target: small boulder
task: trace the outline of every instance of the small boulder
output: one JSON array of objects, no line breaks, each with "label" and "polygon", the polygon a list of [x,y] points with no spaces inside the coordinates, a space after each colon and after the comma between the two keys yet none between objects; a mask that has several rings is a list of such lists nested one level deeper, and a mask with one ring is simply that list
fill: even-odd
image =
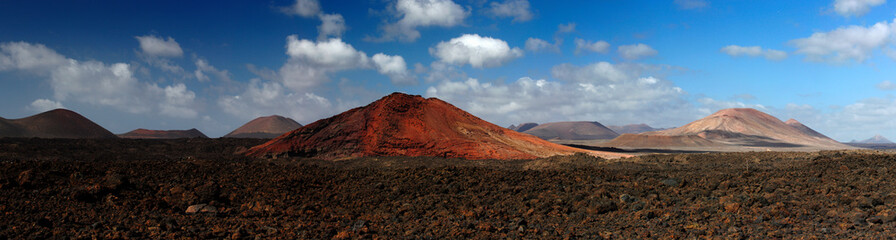
[{"label": "small boulder", "polygon": [[217,208],[213,206],[211,206],[207,204],[195,204],[197,205],[192,205],[187,208],[186,212],[187,214],[204,213],[217,213]]}]

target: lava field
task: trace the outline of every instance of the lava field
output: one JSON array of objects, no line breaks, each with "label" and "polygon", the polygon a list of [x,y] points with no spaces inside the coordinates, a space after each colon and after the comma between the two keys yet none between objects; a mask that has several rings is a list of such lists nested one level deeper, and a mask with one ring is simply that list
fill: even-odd
[{"label": "lava field", "polygon": [[300,158],[259,159],[235,154],[266,141],[253,139],[106,140],[0,139],[0,239],[173,239],[177,238],[290,239],[411,239],[580,238],[589,239],[676,238],[891,238],[896,235],[896,189],[891,177],[896,173],[896,156],[886,152],[863,150],[783,153],[777,152],[674,154],[655,154],[626,159],[607,160],[582,154],[529,160],[471,160],[417,157],[369,157],[335,162]]}]

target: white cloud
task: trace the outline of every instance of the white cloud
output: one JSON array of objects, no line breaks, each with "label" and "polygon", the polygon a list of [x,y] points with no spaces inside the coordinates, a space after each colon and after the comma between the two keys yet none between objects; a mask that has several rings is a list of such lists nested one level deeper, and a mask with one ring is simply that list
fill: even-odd
[{"label": "white cloud", "polygon": [[287,37],[287,49],[286,54],[290,57],[287,61],[278,71],[278,78],[284,86],[296,92],[308,92],[314,88],[330,80],[328,74],[335,72],[354,69],[375,69],[379,72],[390,77],[393,83],[400,84],[407,84],[414,83],[414,78],[408,71],[403,57],[387,55],[379,52],[380,57],[372,59],[365,53],[356,49],[349,44],[337,38],[332,38],[320,41],[313,41],[305,39],[299,39],[295,34]]},{"label": "white cloud", "polygon": [[183,51],[180,46],[172,37],[168,37],[167,40],[163,39],[163,38],[151,35],[147,35],[145,36],[137,36],[135,37],[139,42],[142,53],[148,56],[155,57],[179,57],[183,55]]},{"label": "white cloud", "polygon": [[47,99],[37,99],[30,104],[28,108],[33,111],[36,112],[45,112],[51,110],[62,108],[65,108],[60,102]]},{"label": "white cloud", "polygon": [[380,53],[373,55],[372,59],[376,68],[379,73],[389,76],[393,83],[394,84],[413,84],[417,82],[412,75],[408,72],[407,65],[402,56],[391,56]]},{"label": "white cloud", "polygon": [[194,72],[195,77],[201,82],[208,81],[211,79],[207,75],[210,74],[222,81],[229,82],[231,81],[230,74],[227,70],[220,70],[211,65],[204,59],[199,58],[195,61],[196,69]]},{"label": "white cloud", "polygon": [[543,50],[555,52],[559,52],[559,47],[544,40],[536,38],[528,38],[526,42],[525,43],[525,48],[527,51],[534,52],[542,51]]},{"label": "white cloud", "polygon": [[530,4],[528,0],[506,0],[502,3],[496,2],[492,2],[490,5],[490,9],[486,10],[492,15],[498,17],[512,17],[514,22],[523,22],[531,20],[534,17],[530,9]]},{"label": "white cloud", "polygon": [[60,65],[65,63],[66,58],[52,50],[41,44],[32,44],[24,42],[6,42],[0,44],[0,71],[17,69],[31,71],[46,71]]},{"label": "white cloud", "polygon": [[238,95],[232,96],[222,96],[218,101],[219,107],[226,113],[246,119],[251,119],[260,116],[271,115],[275,114],[284,115],[306,124],[324,117],[337,113],[332,104],[328,99],[309,92],[301,93],[291,92],[278,82],[263,82],[258,79],[252,79],[248,85],[245,91]]},{"label": "white cloud", "polygon": [[512,60],[523,56],[523,51],[518,48],[510,48],[506,41],[489,37],[483,37],[477,34],[465,34],[459,37],[454,38],[446,42],[440,42],[433,48],[429,49],[430,53],[443,62],[461,65],[468,64],[476,68],[493,67],[500,66]]},{"label": "white cloud", "polygon": [[881,90],[896,90],[896,84],[895,84],[888,80],[886,80],[876,84],[876,87]]},{"label": "white cloud", "polygon": [[[54,100],[38,101],[32,104],[52,104],[48,101],[65,101],[69,100],[99,106],[110,107],[132,113],[147,113],[153,111],[159,111],[164,114],[170,112],[165,110],[174,107],[183,110],[194,106],[193,98],[184,98],[183,96],[195,95],[181,84],[172,86],[175,93],[181,95],[169,95],[159,87],[139,81],[135,76],[131,65],[124,63],[107,64],[99,61],[81,61],[67,58],[42,45],[19,42],[17,43],[0,43],[0,70],[10,70],[23,71],[43,76],[48,76],[49,84],[53,91]],[[196,116],[195,111],[193,114],[179,115],[174,117],[191,118]],[[178,97],[176,101],[167,101],[173,97]],[[33,64],[37,61],[42,61],[42,64]]]},{"label": "white cloud", "polygon": [[330,80],[326,75],[331,72],[351,69],[370,68],[370,61],[366,54],[353,48],[352,46],[336,38],[332,38],[327,40],[314,42],[306,39],[298,39],[296,35],[291,35],[287,37],[287,54],[290,58],[285,65],[281,67],[279,73],[285,86],[295,91],[305,91]]},{"label": "white cloud", "polygon": [[319,32],[318,39],[321,40],[325,39],[329,37],[341,38],[342,34],[346,31],[345,21],[342,15],[338,14],[320,14],[319,17],[322,23],[318,28]]},{"label": "white cloud", "polygon": [[896,32],[896,23],[879,22],[869,27],[855,26],[842,27],[829,32],[818,32],[811,35],[811,37],[792,40],[789,43],[797,48],[797,53],[806,55],[806,60],[813,61],[840,63],[852,60],[859,62],[863,62],[871,56],[874,49],[887,47],[892,41]]},{"label": "white cloud", "polygon": [[[427,96],[440,98],[489,121],[502,125],[523,122],[541,122],[573,120],[598,121],[609,124],[645,123],[657,126],[666,126],[685,123],[693,120],[697,116],[692,107],[685,98],[687,94],[670,82],[649,74],[648,66],[632,64],[615,65],[605,62],[600,62],[583,66],[564,64],[553,67],[552,72],[559,81],[553,81],[524,77],[510,83],[484,82],[471,78],[460,80],[447,80],[427,89]],[[644,116],[656,116],[652,118]]]},{"label": "white cloud", "polygon": [[583,39],[577,38],[574,40],[576,47],[575,54],[579,54],[583,51],[586,51],[600,53],[606,53],[611,45],[605,41],[600,41],[594,42],[585,40]]},{"label": "white cloud", "polygon": [[869,12],[869,10],[873,7],[884,4],[887,0],[834,0],[834,10],[839,14],[845,17],[854,16],[862,16]]},{"label": "white cloud", "polygon": [[316,0],[296,0],[294,4],[290,6],[281,9],[284,13],[292,15],[296,15],[304,17],[311,17],[315,16],[320,13],[321,9],[319,2]]},{"label": "white cloud", "polygon": [[558,29],[555,34],[560,34],[574,32],[576,27],[576,23],[570,22],[571,23],[564,24],[560,24],[558,25]]},{"label": "white cloud", "polygon": [[617,50],[621,57],[628,60],[633,60],[641,58],[646,57],[654,56],[658,54],[658,52],[648,45],[639,43],[639,44],[619,46]]},{"label": "white cloud", "polygon": [[709,4],[707,1],[703,0],[675,0],[674,3],[680,7],[678,8],[685,9],[698,9],[707,7]]},{"label": "white cloud", "polygon": [[414,41],[420,37],[420,32],[416,29],[419,27],[438,26],[445,27],[451,27],[462,24],[463,20],[470,15],[470,11],[450,0],[399,0],[391,6],[390,10],[395,18],[400,18],[397,22],[387,24],[381,27],[383,34],[381,37],[377,38],[368,37],[367,40],[376,41],[392,41],[396,40],[407,41]]},{"label": "white cloud", "polygon": [[306,39],[298,39],[296,35],[291,35],[287,37],[287,55],[291,58],[312,64],[316,66],[341,70],[369,66],[369,61],[366,54],[357,50],[350,45],[337,38],[332,38],[327,40],[314,42]]},{"label": "white cloud", "polygon": [[720,49],[720,51],[728,55],[735,57],[744,56],[748,56],[753,57],[762,56],[769,60],[782,60],[787,57],[787,53],[782,51],[769,49],[764,49],[758,46],[746,46],[730,45]]},{"label": "white cloud", "polygon": [[153,85],[148,87],[149,91],[155,93],[162,98],[157,103],[160,112],[158,113],[168,116],[186,118],[195,118],[198,116],[198,112],[192,108],[195,98],[195,93],[187,89],[183,83],[179,83],[174,85],[163,88]]}]

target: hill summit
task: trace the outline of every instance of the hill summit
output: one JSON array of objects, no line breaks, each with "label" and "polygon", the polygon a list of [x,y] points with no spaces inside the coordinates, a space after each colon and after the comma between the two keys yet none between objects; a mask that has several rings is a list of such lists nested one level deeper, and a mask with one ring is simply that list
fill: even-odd
[{"label": "hill summit", "polygon": [[79,114],[73,111],[65,109],[56,109],[20,119],[6,119],[0,118],[0,137],[46,138],[66,138],[73,139],[96,138],[118,138],[114,134],[90,120]]},{"label": "hill summit", "polygon": [[290,118],[277,115],[273,115],[256,118],[252,120],[224,136],[222,137],[229,138],[273,138],[301,127],[302,125]]}]

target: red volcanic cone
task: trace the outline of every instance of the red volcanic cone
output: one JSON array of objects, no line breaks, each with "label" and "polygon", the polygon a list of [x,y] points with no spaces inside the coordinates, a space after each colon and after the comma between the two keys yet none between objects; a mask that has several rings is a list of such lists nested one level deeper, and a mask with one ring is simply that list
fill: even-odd
[{"label": "red volcanic cone", "polygon": [[370,156],[424,156],[451,157],[471,159],[528,159],[587,151],[551,143],[530,135],[503,128],[480,119],[442,100],[398,93],[394,93],[366,106],[353,109],[329,118],[317,121],[276,138],[264,144],[251,148],[246,154],[252,156],[276,156],[281,155],[311,157],[330,159]]}]

